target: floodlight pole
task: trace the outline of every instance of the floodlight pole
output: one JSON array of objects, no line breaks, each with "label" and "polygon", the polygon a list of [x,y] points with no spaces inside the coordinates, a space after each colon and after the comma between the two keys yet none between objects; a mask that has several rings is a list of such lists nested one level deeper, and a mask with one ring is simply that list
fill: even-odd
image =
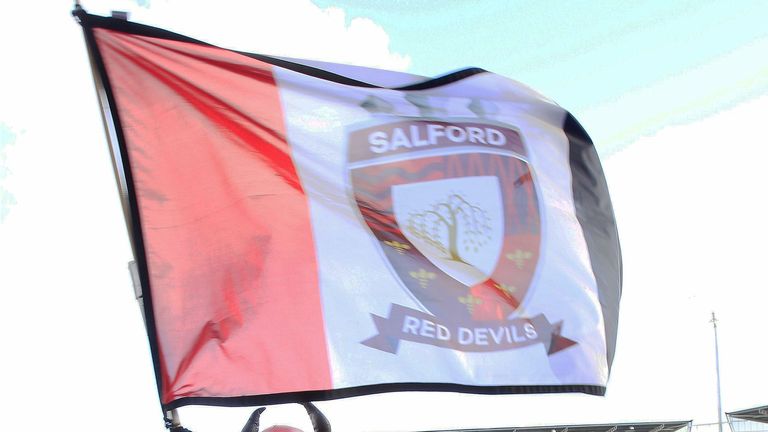
[{"label": "floodlight pole", "polygon": [[716,373],[717,381],[717,390],[718,412],[718,431],[723,432],[722,410],[721,399],[720,373],[719,356],[719,352],[717,332],[717,320],[713,311],[712,314],[712,318],[710,322],[713,324],[715,344]]}]

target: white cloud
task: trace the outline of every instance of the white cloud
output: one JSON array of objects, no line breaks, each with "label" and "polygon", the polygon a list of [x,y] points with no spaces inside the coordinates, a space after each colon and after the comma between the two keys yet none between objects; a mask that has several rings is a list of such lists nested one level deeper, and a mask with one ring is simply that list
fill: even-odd
[{"label": "white cloud", "polygon": [[[768,183],[768,172],[764,166],[768,153],[762,128],[768,107],[768,94],[693,123],[663,129],[654,135],[643,138],[604,161],[619,228],[625,264],[625,284],[613,394],[623,401],[633,393],[647,394],[655,392],[655,397],[644,400],[644,411],[660,417],[695,418],[697,422],[717,421],[713,330],[708,322],[710,311],[716,311],[719,319],[723,401],[725,411],[758,405],[768,382],[768,377],[755,373],[763,368],[764,348],[755,342],[768,326],[765,309],[768,299],[765,278],[765,248],[768,243],[768,206],[765,202],[765,187]],[[642,366],[659,378],[649,380],[647,374],[623,369],[624,364]],[[694,387],[701,393],[695,398],[679,398]]]},{"label": "white cloud", "polygon": [[159,26],[227,48],[250,52],[350,64],[401,71],[405,71],[411,64],[410,56],[391,51],[389,35],[380,25],[368,18],[354,18],[348,21],[344,9],[333,7],[322,9],[308,0],[284,0],[277,2],[254,1],[246,3],[229,0],[214,2],[195,0],[169,0],[152,2],[150,9],[140,8],[133,2],[118,4],[131,12],[130,20]]}]

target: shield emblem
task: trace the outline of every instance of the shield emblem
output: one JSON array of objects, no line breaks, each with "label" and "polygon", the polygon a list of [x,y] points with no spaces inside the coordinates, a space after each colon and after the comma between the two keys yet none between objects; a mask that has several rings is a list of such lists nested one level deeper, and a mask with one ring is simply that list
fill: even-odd
[{"label": "shield emblem", "polygon": [[404,120],[362,127],[350,132],[348,138],[348,169],[355,202],[363,220],[380,247],[392,270],[412,297],[433,315],[450,320],[506,320],[517,310],[528,293],[539,256],[540,223],[537,193],[520,134],[510,127],[492,123],[422,120]]},{"label": "shield emblem", "polygon": [[392,190],[393,212],[397,223],[407,240],[434,265],[449,276],[468,287],[482,282],[490,277],[498,261],[503,241],[503,212],[498,178],[494,176],[471,176],[393,185]]}]

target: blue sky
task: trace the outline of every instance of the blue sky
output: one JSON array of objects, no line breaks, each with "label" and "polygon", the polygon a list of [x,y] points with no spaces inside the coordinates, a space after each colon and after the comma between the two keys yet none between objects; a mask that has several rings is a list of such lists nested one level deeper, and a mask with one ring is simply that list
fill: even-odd
[{"label": "blue sky", "polygon": [[[407,53],[412,59],[411,72],[430,76],[469,66],[477,66],[521,81],[575,112],[594,110],[607,106],[622,115],[611,119],[611,125],[588,116],[582,120],[602,150],[612,151],[665,125],[698,118],[768,91],[768,26],[763,22],[768,13],[768,3],[760,1],[655,1],[633,2],[448,1],[440,2],[401,1],[347,1],[317,0],[317,5],[343,7],[348,21],[356,17],[372,18],[390,34],[392,51]],[[654,98],[642,97],[642,92],[654,92]]]},{"label": "blue sky", "polygon": [[8,177],[10,173],[7,162],[6,149],[10,147],[15,141],[15,134],[9,127],[2,123],[0,123],[0,223],[4,219],[10,210],[10,207],[16,203],[11,193],[4,188],[3,184],[3,180]]},{"label": "blue sky", "polygon": [[[712,309],[719,315],[724,410],[737,410],[766,403],[765,348],[753,343],[768,326],[768,289],[764,275],[768,212],[763,202],[768,150],[764,128],[768,97],[768,1],[533,2],[523,1],[265,1],[98,0],[82,2],[90,13],[108,14],[111,9],[130,11],[132,20],[162,27],[233,49],[374,66],[433,76],[473,65],[519,80],[567,108],[584,124],[601,153],[617,216],[625,262],[625,285],[616,359],[606,398],[577,395],[483,396],[445,394],[383,395],[320,403],[338,431],[397,430],[684,419],[704,423],[715,421],[713,330],[707,322]],[[98,430],[120,418],[120,429],[162,431],[147,342],[125,264],[132,259],[80,27],[70,17],[71,1],[49,1],[6,4],[0,23],[0,177],[0,328],[6,350],[0,358],[1,399],[10,408],[0,419],[0,429],[19,430],[43,414],[67,430]],[[248,415],[248,409],[184,408],[185,425],[196,432],[238,430]],[[307,427],[302,412],[291,406],[269,408],[266,420]],[[55,402],[32,405],[44,395],[56,395]]]}]

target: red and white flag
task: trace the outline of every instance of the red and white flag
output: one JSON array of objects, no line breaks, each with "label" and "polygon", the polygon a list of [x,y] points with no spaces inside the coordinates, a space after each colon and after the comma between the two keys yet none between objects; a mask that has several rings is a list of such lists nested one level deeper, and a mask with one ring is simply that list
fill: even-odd
[{"label": "red and white flag", "polygon": [[333,398],[386,391],[431,390],[494,393],[579,391],[598,395],[604,392],[614,351],[621,284],[621,261],[610,199],[593,144],[572,116],[551,101],[517,82],[474,68],[433,79],[364,68],[294,61],[226,50],[156,28],[78,13],[83,25],[114,134],[116,167],[127,200],[161,402],[168,409],[188,404],[242,405]]}]

